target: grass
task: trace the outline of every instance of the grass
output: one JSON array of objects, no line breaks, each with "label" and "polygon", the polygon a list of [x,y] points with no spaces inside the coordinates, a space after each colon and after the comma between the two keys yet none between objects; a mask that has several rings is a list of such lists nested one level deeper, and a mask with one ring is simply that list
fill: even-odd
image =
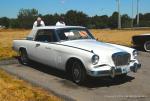
[{"label": "grass", "polygon": [[10,47],[12,47],[12,43],[14,39],[20,39],[26,37],[26,35],[31,31],[29,30],[14,30],[11,29],[7,30],[0,30],[0,60],[3,59],[10,58],[16,55],[16,54],[13,50],[12,52],[12,48]]},{"label": "grass", "polygon": [[42,89],[37,87],[33,87],[29,84],[21,80],[19,80],[15,77],[8,74],[5,71],[1,70],[0,71],[0,92],[1,90],[0,95],[0,101],[62,101],[62,100],[52,94],[49,94],[51,93],[45,91]]},{"label": "grass", "polygon": [[146,30],[142,29],[144,30],[140,29],[142,30],[91,30],[91,31],[94,35],[97,39],[98,37],[98,40],[102,41],[107,42],[118,44],[128,46],[132,46],[132,42],[131,44],[132,40],[132,36],[146,33],[150,33],[150,29]]},{"label": "grass", "polygon": [[[133,35],[136,35],[146,33],[150,33],[150,29],[146,30],[142,29],[144,30],[104,30],[94,29],[90,31],[94,34],[95,37],[99,39],[99,41],[114,43],[123,45],[127,46],[131,46],[132,45],[131,41],[132,41],[131,39]],[[0,60],[3,59],[11,58],[12,57],[16,55],[16,53],[11,49],[12,45],[12,41],[15,39],[19,39],[24,38],[29,34],[30,30],[25,30],[15,29],[17,30],[9,29],[7,30],[3,29],[5,30],[0,30]]]}]

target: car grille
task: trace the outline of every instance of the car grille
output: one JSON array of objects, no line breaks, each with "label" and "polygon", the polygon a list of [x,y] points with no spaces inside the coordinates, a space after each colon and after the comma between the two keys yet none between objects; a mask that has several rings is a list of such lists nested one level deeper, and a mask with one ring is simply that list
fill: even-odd
[{"label": "car grille", "polygon": [[114,61],[115,66],[119,66],[128,65],[130,61],[131,55],[129,53],[125,52],[119,52],[112,55],[113,63]]}]

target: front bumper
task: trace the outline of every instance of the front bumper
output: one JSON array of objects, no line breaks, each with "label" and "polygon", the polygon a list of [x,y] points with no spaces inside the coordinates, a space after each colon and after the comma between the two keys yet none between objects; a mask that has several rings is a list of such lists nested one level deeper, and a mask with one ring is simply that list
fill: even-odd
[{"label": "front bumper", "polygon": [[115,77],[117,75],[126,74],[130,72],[132,72],[136,73],[138,69],[142,68],[141,67],[141,64],[137,63],[135,63],[131,66],[125,66],[113,67],[107,66],[101,67],[104,69],[100,70],[98,70],[92,71],[94,70],[90,71],[92,70],[87,71],[88,75],[95,77],[108,76]]}]

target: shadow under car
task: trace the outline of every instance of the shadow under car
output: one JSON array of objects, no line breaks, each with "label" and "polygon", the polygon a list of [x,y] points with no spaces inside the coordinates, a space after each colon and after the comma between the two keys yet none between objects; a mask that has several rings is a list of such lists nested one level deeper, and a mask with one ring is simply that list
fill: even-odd
[{"label": "shadow under car", "polygon": [[[118,76],[114,78],[106,77],[96,77],[98,78],[88,76],[88,80],[82,85],[81,85],[82,87],[91,88],[106,87],[117,85],[120,85],[125,83],[130,82],[135,78],[130,76],[126,75],[128,76],[122,78]],[[29,65],[27,66],[30,68],[32,68],[47,74],[55,76],[60,78],[63,80],[60,80],[60,83],[63,83],[63,85],[73,85],[71,86],[75,87],[75,84],[72,82],[70,82],[71,80],[71,78],[67,76],[67,73],[63,71],[56,69],[52,67],[48,66],[32,61],[33,62]],[[66,82],[67,80],[68,82]],[[76,86],[78,86],[77,84]]]}]

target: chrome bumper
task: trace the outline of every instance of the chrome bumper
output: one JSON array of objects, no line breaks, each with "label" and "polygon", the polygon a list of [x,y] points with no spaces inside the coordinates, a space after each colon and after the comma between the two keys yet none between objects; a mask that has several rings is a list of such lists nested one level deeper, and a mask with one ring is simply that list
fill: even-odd
[{"label": "chrome bumper", "polygon": [[88,71],[87,73],[91,76],[96,77],[107,76],[111,76],[112,78],[116,76],[117,75],[125,74],[129,72],[133,72],[136,73],[138,69],[142,68],[141,67],[141,64],[134,63],[134,65],[126,68],[125,66],[125,68],[119,67],[121,68],[113,67],[112,67],[108,70],[93,71]]}]

